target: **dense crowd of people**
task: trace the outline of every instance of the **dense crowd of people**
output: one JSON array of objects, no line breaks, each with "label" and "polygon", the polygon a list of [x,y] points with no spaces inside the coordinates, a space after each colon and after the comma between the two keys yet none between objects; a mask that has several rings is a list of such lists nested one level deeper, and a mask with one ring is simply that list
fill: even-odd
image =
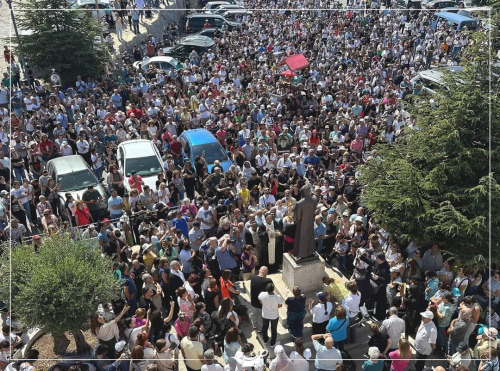
[{"label": "dense crowd of people", "polygon": [[[86,77],[59,88],[48,87],[33,79],[22,81],[20,63],[6,46],[3,54],[9,65],[0,90],[0,230],[5,241],[43,245],[43,240],[59,233],[86,240],[114,262],[113,271],[122,284],[122,297],[91,318],[89,327],[99,343],[92,352],[93,363],[73,366],[72,371],[131,369],[138,371],[176,370],[181,354],[186,370],[221,371],[216,355],[222,357],[226,370],[306,370],[313,361],[317,370],[340,371],[352,367],[345,345],[354,344],[362,306],[373,312],[364,371],[408,370],[411,356],[416,357],[415,370],[423,371],[427,357],[449,359],[448,370],[499,371],[497,358],[500,287],[499,268],[471,267],[442,252],[439,244],[405,246],[382,228],[363,206],[357,179],[360,164],[384,161],[372,146],[391,143],[419,128],[415,117],[409,113],[408,94],[419,95],[419,87],[409,82],[419,71],[440,65],[458,65],[470,40],[468,34],[444,23],[428,28],[431,14],[424,11],[378,10],[376,1],[353,1],[343,10],[305,10],[319,8],[319,1],[277,1],[247,2],[248,8],[296,8],[245,15],[241,29],[215,31],[215,46],[203,56],[193,52],[175,68],[165,72],[151,64],[149,70],[138,70],[127,64],[99,78]],[[317,253],[347,278],[347,284],[326,275],[323,279],[324,290],[308,300],[297,286],[289,298],[280,297],[269,274],[278,273],[285,253],[292,251],[296,229],[292,211],[307,187],[318,201],[315,219],[311,221]],[[81,198],[64,193],[64,207],[60,207],[61,185],[46,169],[48,160],[76,154],[81,155],[98,178],[103,178],[109,194],[107,211],[103,215],[98,185],[88,186]],[[153,190],[137,173],[121,174],[117,156],[117,145],[133,139],[150,139],[165,161]],[[227,170],[217,161],[209,164],[204,155],[185,162],[180,134],[195,127],[210,130],[233,161]],[[163,46],[177,43],[180,33],[174,23],[132,50],[134,61],[163,53]],[[286,306],[288,330],[296,348],[289,356],[276,339],[280,307]],[[310,64],[286,78],[279,62],[294,54],[304,54]],[[241,326],[248,319],[273,354],[254,350]],[[0,333],[0,369],[8,367],[10,326]],[[251,311],[239,302],[236,281],[250,281]],[[305,314],[312,314],[313,338],[303,338]],[[404,334],[415,334],[413,347]],[[310,339],[314,349],[304,349]]]}]

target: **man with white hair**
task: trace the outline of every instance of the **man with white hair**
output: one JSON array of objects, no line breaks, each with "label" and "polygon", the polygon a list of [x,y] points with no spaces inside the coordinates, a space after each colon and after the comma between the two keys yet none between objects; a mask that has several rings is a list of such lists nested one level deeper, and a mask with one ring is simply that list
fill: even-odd
[{"label": "man with white hair", "polygon": [[380,352],[378,348],[376,347],[369,347],[368,352],[369,360],[365,361],[362,366],[363,371],[382,371],[382,370],[384,366],[384,362],[381,360],[379,360]]}]

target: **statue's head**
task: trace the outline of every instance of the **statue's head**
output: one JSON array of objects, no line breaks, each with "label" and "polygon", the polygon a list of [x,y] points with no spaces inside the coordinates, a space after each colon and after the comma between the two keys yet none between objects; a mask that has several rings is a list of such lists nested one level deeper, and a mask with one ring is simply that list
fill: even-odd
[{"label": "statue's head", "polygon": [[303,198],[307,198],[311,197],[311,187],[309,183],[306,183],[305,185],[301,187],[300,191]]}]

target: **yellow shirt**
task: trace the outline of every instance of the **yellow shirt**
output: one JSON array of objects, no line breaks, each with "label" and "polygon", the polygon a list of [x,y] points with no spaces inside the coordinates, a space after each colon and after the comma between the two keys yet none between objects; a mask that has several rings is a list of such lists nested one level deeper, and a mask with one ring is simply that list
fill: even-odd
[{"label": "yellow shirt", "polygon": [[242,200],[244,205],[247,205],[249,202],[249,191],[248,189],[242,190],[244,189],[240,189],[239,194],[239,195]]},{"label": "yellow shirt", "polygon": [[143,260],[146,267],[148,271],[152,271],[151,270],[153,263],[154,258],[158,257],[153,253],[154,252],[148,251],[147,254],[143,255]]},{"label": "yellow shirt", "polygon": [[347,290],[343,284],[331,283],[327,285],[326,285],[325,289],[326,293],[330,295],[330,297],[334,299],[335,301],[340,302],[349,295],[349,291]]}]

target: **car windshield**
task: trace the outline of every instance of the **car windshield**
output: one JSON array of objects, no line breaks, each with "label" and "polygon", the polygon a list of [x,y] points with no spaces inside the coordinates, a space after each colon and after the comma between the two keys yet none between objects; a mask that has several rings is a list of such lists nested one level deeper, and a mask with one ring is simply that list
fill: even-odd
[{"label": "car windshield", "polygon": [[80,190],[85,189],[90,185],[97,186],[96,178],[88,171],[83,171],[66,174],[59,175],[57,180],[61,185],[61,192],[76,191]]},{"label": "car windshield", "polygon": [[162,171],[162,166],[157,157],[155,156],[150,156],[143,158],[133,158],[127,159],[126,164],[126,175],[130,174],[131,171],[136,171],[137,175],[144,177],[155,175]]},{"label": "car windshield", "polygon": [[213,142],[195,146],[193,148],[193,153],[194,157],[199,156],[204,157],[207,164],[213,164],[216,160],[223,161],[227,161],[227,155],[226,153],[218,142]]}]

